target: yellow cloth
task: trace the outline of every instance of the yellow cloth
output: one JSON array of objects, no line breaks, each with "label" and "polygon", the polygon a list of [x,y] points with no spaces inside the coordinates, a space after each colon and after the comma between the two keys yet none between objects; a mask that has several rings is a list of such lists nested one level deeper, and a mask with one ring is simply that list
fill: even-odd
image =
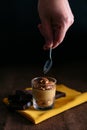
[{"label": "yellow cloth", "polygon": [[[18,110],[17,112],[21,114],[30,120],[35,124],[37,124],[49,118],[65,111],[76,106],[81,104],[85,102],[87,102],[87,92],[82,93],[75,90],[67,87],[67,86],[60,84],[62,85],[57,85],[57,90],[60,91],[65,92],[66,94],[66,96],[65,97],[61,97],[61,98],[55,100],[55,104],[53,109],[49,110],[42,111],[40,110],[36,110],[32,107],[28,108],[30,109],[22,110]],[[6,98],[4,98],[3,101],[6,105],[10,104],[8,103],[8,99]]]}]

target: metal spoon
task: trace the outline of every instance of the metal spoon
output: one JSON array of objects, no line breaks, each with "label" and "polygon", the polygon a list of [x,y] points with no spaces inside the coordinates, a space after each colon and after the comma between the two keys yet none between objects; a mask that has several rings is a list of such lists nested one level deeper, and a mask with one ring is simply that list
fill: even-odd
[{"label": "metal spoon", "polygon": [[46,61],[44,66],[43,69],[44,74],[45,74],[51,69],[52,65],[52,48],[50,48],[49,53],[49,59]]}]

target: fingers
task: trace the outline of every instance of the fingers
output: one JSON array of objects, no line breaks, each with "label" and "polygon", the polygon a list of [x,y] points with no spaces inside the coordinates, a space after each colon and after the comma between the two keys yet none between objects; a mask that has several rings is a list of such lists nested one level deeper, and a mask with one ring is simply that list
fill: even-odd
[{"label": "fingers", "polygon": [[58,23],[50,26],[51,25],[45,22],[44,24],[39,24],[38,27],[40,32],[45,39],[45,43],[43,47],[44,50],[47,50],[51,47],[54,49],[62,43],[65,37],[66,33],[68,29],[73,23],[74,22],[72,22],[68,20],[68,21],[64,23],[60,22],[58,25]]},{"label": "fingers", "polygon": [[52,31],[51,33],[51,29],[49,29],[53,27],[49,27],[47,24],[44,28],[41,23],[40,25],[39,23],[38,27],[40,32],[45,39],[45,43],[43,47],[44,50],[48,50],[51,46],[53,49],[55,48],[62,42],[65,36],[66,32],[66,31],[63,26],[55,26],[55,27]]},{"label": "fingers", "polygon": [[49,24],[46,22],[42,23],[44,24],[39,24],[38,27],[40,32],[45,39],[45,43],[43,47],[44,50],[48,50],[49,48],[53,46],[53,35],[50,24]]}]

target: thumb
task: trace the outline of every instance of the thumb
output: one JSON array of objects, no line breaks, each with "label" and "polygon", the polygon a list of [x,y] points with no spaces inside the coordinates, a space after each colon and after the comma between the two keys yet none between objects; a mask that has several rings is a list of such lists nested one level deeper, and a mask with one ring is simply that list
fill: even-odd
[{"label": "thumb", "polygon": [[43,37],[44,37],[45,41],[44,47],[43,45],[44,50],[48,50],[49,48],[53,46],[53,35],[51,27],[49,23],[45,22],[43,22],[43,23],[38,25],[39,30]]},{"label": "thumb", "polygon": [[54,40],[53,49],[57,47],[58,45],[59,47],[59,43],[60,45],[63,41],[65,37],[66,33],[66,31],[67,31],[65,27],[61,26],[60,27],[56,27],[55,31],[54,32]]}]

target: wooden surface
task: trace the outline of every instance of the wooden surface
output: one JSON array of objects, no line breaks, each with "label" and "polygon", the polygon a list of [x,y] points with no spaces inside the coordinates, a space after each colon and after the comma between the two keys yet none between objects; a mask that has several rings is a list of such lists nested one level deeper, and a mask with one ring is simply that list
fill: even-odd
[{"label": "wooden surface", "polygon": [[[37,125],[32,124],[31,122],[23,117],[17,113],[14,113],[8,110],[2,101],[3,97],[7,96],[7,95],[12,93],[16,90],[14,89],[19,89],[27,87],[31,85],[31,79],[39,75],[40,77],[42,74],[42,69],[38,64],[36,68],[36,65],[19,65],[17,66],[1,66],[0,69],[0,130],[87,130],[87,103],[84,103],[71,109],[64,112],[49,119],[48,119]],[[73,62],[62,64],[63,65],[53,66],[53,67],[48,75],[53,76],[57,79],[58,83],[62,83],[70,87],[83,92],[87,91],[87,63],[79,61],[80,62]]]}]

